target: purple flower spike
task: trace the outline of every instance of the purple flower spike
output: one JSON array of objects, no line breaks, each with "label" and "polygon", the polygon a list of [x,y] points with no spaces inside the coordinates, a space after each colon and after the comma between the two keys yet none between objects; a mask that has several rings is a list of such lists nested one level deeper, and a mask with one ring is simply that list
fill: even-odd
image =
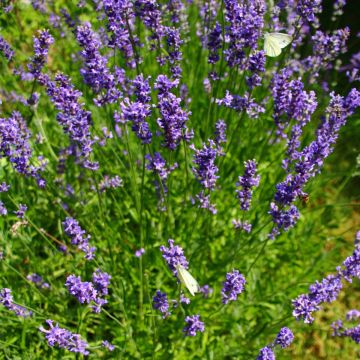
[{"label": "purple flower spike", "polygon": [[174,240],[170,239],[168,240],[169,248],[163,246],[159,247],[163,257],[166,261],[170,269],[173,273],[176,277],[177,275],[176,265],[182,265],[186,270],[188,267],[188,262],[185,257],[183,249],[180,246],[176,245],[174,247]]},{"label": "purple flower spike", "polygon": [[2,53],[8,61],[11,61],[14,55],[14,51],[13,51],[8,43],[0,36],[0,53]]},{"label": "purple flower spike", "polygon": [[278,334],[275,340],[275,344],[280,345],[282,349],[283,348],[286,348],[291,345],[292,341],[293,343],[294,336],[292,332],[289,328],[285,327],[283,327]]},{"label": "purple flower spike", "polygon": [[32,312],[21,306],[13,303],[13,297],[11,293],[11,290],[7,288],[3,288],[1,289],[0,290],[0,304],[1,304],[9,310],[13,312],[18,316],[23,317],[27,317],[32,316]]},{"label": "purple flower spike", "polygon": [[71,275],[67,277],[67,279],[65,285],[71,295],[75,296],[80,303],[88,303],[88,305],[91,301],[95,301],[97,298],[97,292],[94,286],[91,282],[82,282],[80,276],[76,277],[75,275]]},{"label": "purple flower spike", "polygon": [[112,344],[107,340],[103,340],[101,345],[105,348],[107,349],[111,352],[115,350],[115,346]]},{"label": "purple flower spike", "polygon": [[249,160],[244,163],[245,169],[244,175],[239,177],[239,181],[236,184],[236,186],[241,187],[241,190],[236,190],[237,197],[239,200],[241,210],[246,211],[250,209],[253,190],[251,189],[255,188],[259,185],[260,177],[259,175],[256,175],[257,168],[256,167],[256,160]]},{"label": "purple flower spike", "polygon": [[159,310],[162,314],[163,316],[161,317],[165,318],[169,316],[170,316],[169,308],[169,304],[168,300],[167,295],[166,293],[163,293],[159,290],[158,289],[154,297],[153,298],[153,307],[155,310]]},{"label": "purple flower spike", "polygon": [[100,272],[102,271],[100,269],[96,269],[92,276],[92,280],[96,290],[97,290],[98,294],[102,295],[103,296],[108,295],[108,288],[110,284],[111,277],[108,273],[104,272]]},{"label": "purple flower spike", "polygon": [[246,282],[245,278],[238,270],[234,270],[231,272],[227,273],[226,277],[226,281],[223,283],[222,294],[222,303],[226,305],[229,301],[233,301],[237,300],[238,295],[242,293],[244,289]]},{"label": "purple flower spike", "polygon": [[28,66],[30,72],[35,78],[39,78],[42,70],[47,60],[48,52],[50,45],[54,43],[54,38],[50,35],[48,30],[40,30],[37,35],[33,37],[34,43],[34,57],[30,59]]},{"label": "purple flower spike", "polygon": [[15,211],[15,214],[18,218],[23,219],[25,215],[25,213],[27,210],[27,206],[23,204],[19,204],[19,207],[17,211]]},{"label": "purple flower spike", "polygon": [[265,347],[261,349],[258,356],[256,360],[276,360],[275,355],[273,351],[270,347]]},{"label": "purple flower spike", "polygon": [[85,341],[81,339],[80,335],[72,333],[66,329],[60,328],[58,324],[54,325],[54,322],[51,320],[46,320],[46,324],[51,328],[48,330],[41,326],[39,329],[44,334],[49,346],[54,347],[52,346],[57,346],[60,348],[66,349],[72,352],[76,353],[80,353],[84,355],[89,355],[89,350],[85,350],[90,346]]},{"label": "purple flower spike", "polygon": [[183,332],[185,333],[185,336],[196,336],[197,332],[204,332],[205,328],[204,324],[201,320],[200,322],[200,315],[194,315],[192,316],[187,316],[185,319],[185,321],[187,325],[183,328]]},{"label": "purple flower spike", "polygon": [[63,224],[65,234],[71,238],[71,243],[76,246],[87,255],[84,256],[88,260],[92,260],[95,256],[95,247],[90,247],[89,243],[90,235],[86,235],[86,232],[82,229],[77,221],[73,218],[67,217]]}]

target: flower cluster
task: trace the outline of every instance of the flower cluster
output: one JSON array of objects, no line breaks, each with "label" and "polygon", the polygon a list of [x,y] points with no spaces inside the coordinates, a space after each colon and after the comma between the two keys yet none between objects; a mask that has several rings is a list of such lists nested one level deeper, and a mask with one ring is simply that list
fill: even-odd
[{"label": "flower cluster", "polygon": [[0,303],[9,310],[13,312],[18,316],[23,317],[28,317],[32,315],[32,312],[23,307],[19,305],[14,303],[12,294],[10,289],[6,288],[2,288],[1,290],[0,288]]},{"label": "flower cluster", "polygon": [[259,175],[256,175],[257,170],[256,165],[256,160],[249,160],[244,163],[245,167],[245,171],[243,176],[239,176],[238,180],[239,180],[236,184],[237,187],[241,187],[241,190],[236,190],[237,198],[238,198],[241,210],[246,211],[250,210],[251,202],[252,198],[253,188],[255,188],[259,185],[260,177]]},{"label": "flower cluster", "polygon": [[233,271],[226,274],[226,280],[223,284],[223,287],[221,292],[222,294],[222,303],[226,305],[229,301],[233,301],[237,300],[238,295],[242,293],[244,289],[246,282],[244,275],[243,275],[237,270],[233,270]]},{"label": "flower cluster", "polygon": [[181,247],[177,245],[174,245],[174,241],[173,239],[169,239],[168,241],[169,247],[161,246],[160,249],[161,252],[163,257],[167,263],[170,269],[173,273],[176,277],[177,275],[176,265],[182,265],[186,270],[188,267],[188,262]]},{"label": "flower cluster", "polygon": [[93,282],[82,282],[80,276],[71,275],[67,277],[65,285],[71,295],[75,296],[80,303],[88,303],[86,304],[94,303],[91,306],[93,312],[97,313],[101,312],[101,307],[108,302],[102,297],[108,295],[108,287],[110,283],[111,276],[106,273],[102,273],[98,268],[93,274],[92,278]]},{"label": "flower cluster", "polygon": [[273,351],[273,348],[278,345],[283,349],[289,347],[293,341],[294,340],[294,336],[292,332],[289,328],[285,327],[283,327],[279,332],[276,337],[274,342],[268,345],[261,349],[258,355],[257,360],[275,360],[275,355]]},{"label": "flower cluster", "polygon": [[196,336],[197,332],[204,332],[205,328],[205,327],[204,323],[200,320],[200,315],[195,315],[191,316],[187,316],[185,319],[186,325],[183,329],[183,333],[184,332],[186,336]]},{"label": "flower cluster", "polygon": [[113,189],[124,186],[123,185],[123,180],[117,175],[113,177],[111,177],[107,175],[105,175],[101,182],[100,181],[99,188],[100,192],[103,192],[107,190],[108,189]]},{"label": "flower cluster", "polygon": [[113,103],[119,98],[120,93],[115,86],[115,77],[109,71],[107,67],[107,59],[101,55],[99,50],[101,46],[101,42],[93,31],[90,23],[86,22],[77,27],[76,34],[77,40],[82,48],[81,55],[83,57],[85,66],[80,70],[86,84],[90,85],[94,92],[99,93],[103,88],[106,92],[105,96],[100,97],[95,101],[97,105],[101,105],[105,103]]},{"label": "flower cluster", "polygon": [[33,283],[38,287],[42,289],[46,289],[50,288],[50,285],[46,282],[45,282],[41,276],[35,273],[34,273],[27,275],[26,279],[30,281]]},{"label": "flower cluster", "polygon": [[60,348],[66,349],[72,352],[76,353],[80,353],[84,355],[88,355],[90,353],[87,349],[89,346],[86,341],[82,340],[79,334],[72,333],[68,330],[59,327],[58,323],[54,325],[54,321],[50,320],[45,320],[46,324],[50,327],[47,331],[42,325],[39,329],[44,334],[49,346],[54,347],[52,346],[57,346]]},{"label": "flower cluster", "polygon": [[178,86],[178,80],[172,81],[165,75],[159,75],[156,80],[155,87],[158,91],[158,107],[161,117],[157,119],[157,123],[162,130],[164,137],[164,145],[171,150],[175,150],[178,146],[181,139],[189,140],[188,130],[186,124],[190,115],[190,112],[186,111],[181,108],[181,99],[169,91],[171,89]]},{"label": "flower cluster", "polygon": [[9,118],[0,118],[0,158],[4,157],[8,158],[14,169],[21,174],[28,176],[35,177],[40,187],[45,186],[45,181],[40,177],[40,172],[44,170],[42,165],[38,167],[31,165],[32,161],[32,153],[29,141],[31,135],[23,118],[19,112],[14,111]]},{"label": "flower cluster", "polygon": [[[331,326],[333,330],[333,336],[342,337],[348,337],[352,339],[355,343],[360,344],[360,324],[354,327],[346,328],[341,320],[337,320],[339,321],[334,322]],[[347,313],[346,317],[347,321],[352,321],[358,319],[360,316],[360,312],[357,310],[351,310]]]},{"label": "flower cluster", "polygon": [[72,141],[76,143],[80,147],[82,156],[86,159],[83,164],[83,166],[91,169],[97,169],[99,164],[90,162],[88,158],[91,152],[94,141],[91,137],[90,129],[91,123],[91,113],[83,108],[83,104],[79,103],[79,99],[83,94],[75,88],[68,77],[64,74],[58,73],[55,77],[55,81],[51,81],[48,77],[44,76],[40,80],[43,85],[45,85],[48,96],[50,97],[56,108],[59,112],[57,115],[57,120],[64,130],[69,136]]},{"label": "flower cluster", "polygon": [[165,318],[169,316],[170,314],[169,309],[169,305],[168,298],[166,293],[163,293],[159,290],[157,290],[156,293],[153,298],[153,303],[152,305],[155,310],[159,310],[161,313],[163,318]]},{"label": "flower cluster", "polygon": [[50,45],[54,43],[54,38],[50,35],[48,30],[41,30],[38,32],[38,36],[34,36],[33,41],[34,39],[34,57],[31,58],[28,67],[30,72],[35,78],[39,78],[42,70],[47,60],[48,53]]},{"label": "flower cluster", "polygon": [[229,67],[244,67],[246,63],[246,48],[252,50],[257,48],[258,39],[260,38],[262,29],[264,25],[264,15],[266,6],[264,1],[250,1],[250,2],[234,0],[224,0],[225,10],[225,19],[229,24],[226,28],[226,35],[228,39],[228,49],[225,50],[224,54]]},{"label": "flower cluster", "polygon": [[67,217],[63,223],[64,230],[65,234],[71,238],[71,244],[75,245],[82,251],[86,254],[85,257],[88,260],[92,260],[95,256],[95,252],[96,248],[89,245],[89,241],[91,236],[86,234],[85,230],[82,229],[79,224],[78,221],[71,217]]},{"label": "flower cluster", "polygon": [[4,39],[4,38],[0,36],[0,51],[5,57],[8,61],[11,61],[14,55],[14,52],[10,46]]},{"label": "flower cluster", "polygon": [[233,95],[226,89],[226,96],[222,99],[216,99],[216,103],[221,106],[223,106],[232,109],[237,112],[241,113],[245,111],[249,117],[254,119],[258,118],[259,114],[265,112],[265,109],[257,103],[255,101],[250,95],[249,93],[245,93],[244,96],[237,95]]},{"label": "flower cluster", "polygon": [[135,55],[133,45],[137,44],[138,42],[134,35],[130,35],[130,26],[135,15],[132,2],[128,0],[121,1],[117,0],[106,0],[99,3],[99,7],[102,6],[107,18],[107,28],[111,35],[108,46],[110,47],[119,49],[126,61],[128,67],[134,68],[139,59],[134,59]]}]

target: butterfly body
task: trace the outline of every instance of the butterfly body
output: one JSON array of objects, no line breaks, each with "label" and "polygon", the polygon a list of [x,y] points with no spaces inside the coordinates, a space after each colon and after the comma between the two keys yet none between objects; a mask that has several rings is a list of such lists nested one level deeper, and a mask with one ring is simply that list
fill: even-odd
[{"label": "butterfly body", "polygon": [[198,283],[188,271],[181,265],[177,265],[176,268],[178,277],[180,281],[189,291],[192,296],[196,295],[194,294],[200,291],[200,287]]},{"label": "butterfly body", "polygon": [[273,33],[265,33],[264,38],[264,50],[266,55],[270,57],[276,57],[280,55],[283,48],[284,48],[291,43],[292,39],[290,35],[282,33],[275,32]]}]

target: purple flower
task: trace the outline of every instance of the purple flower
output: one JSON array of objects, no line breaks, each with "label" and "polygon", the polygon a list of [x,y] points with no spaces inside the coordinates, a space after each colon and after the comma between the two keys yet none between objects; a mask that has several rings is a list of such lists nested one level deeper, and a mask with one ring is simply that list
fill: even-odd
[{"label": "purple flower", "polygon": [[254,119],[258,118],[259,114],[265,112],[265,109],[255,102],[255,100],[251,97],[249,93],[245,93],[244,96],[235,95],[229,94],[231,93],[226,89],[226,96],[222,99],[216,99],[216,103],[220,106],[224,106],[233,110],[240,113],[245,111],[249,117]]},{"label": "purple flower", "polygon": [[9,118],[0,118],[0,158],[4,157],[8,158],[14,169],[19,173],[28,176],[34,177],[39,181],[41,180],[40,173],[43,170],[41,166],[37,167],[31,165],[32,161],[32,153],[29,141],[31,135],[24,120],[19,112],[14,111]]},{"label": "purple flower", "polygon": [[215,125],[215,143],[219,146],[222,144],[226,143],[227,139],[226,138],[226,134],[227,126],[225,122],[225,121],[220,119],[220,120],[217,121]]},{"label": "purple flower", "polygon": [[190,304],[190,299],[186,297],[182,292],[180,295],[180,303],[187,304],[187,305]]},{"label": "purple flower", "polygon": [[71,244],[75,245],[82,251],[86,254],[85,257],[88,260],[92,260],[95,256],[95,247],[90,247],[89,243],[90,235],[87,235],[85,231],[80,227],[78,222],[73,218],[67,217],[63,223],[64,230],[65,234],[71,238]]},{"label": "purple flower", "polygon": [[[217,212],[216,205],[210,202],[210,194],[206,195],[205,195],[204,191],[201,191],[199,194],[195,195],[195,197],[198,202],[198,208],[206,209],[209,210],[214,216]],[[191,202],[195,203],[195,199]]]},{"label": "purple flower", "polygon": [[109,177],[108,175],[105,175],[101,182],[100,181],[99,188],[100,192],[105,192],[107,188],[108,189],[113,189],[124,186],[123,185],[123,180],[117,175],[113,177]]},{"label": "purple flower", "polygon": [[321,4],[321,0],[298,0],[296,8],[297,14],[301,17],[303,22],[313,23],[316,18],[316,14],[321,12],[322,10]]},{"label": "purple flower", "polygon": [[206,298],[210,297],[213,292],[213,290],[210,286],[206,284],[207,285],[205,285],[201,287],[200,286],[199,292],[203,294],[204,298]]},{"label": "purple flower", "polygon": [[159,75],[156,80],[155,85],[155,89],[159,90],[158,97],[158,108],[161,116],[156,120],[163,133],[165,142],[164,145],[171,150],[175,150],[179,144],[180,140],[184,138],[187,131],[186,123],[191,113],[186,111],[181,108],[181,98],[178,98],[172,93],[168,91],[179,83],[176,81],[172,81],[164,75]]},{"label": "purple flower", "polygon": [[[109,47],[119,49],[126,61],[127,66],[131,68],[135,68],[136,64],[134,60],[135,55],[133,49],[129,32],[130,30],[130,26],[133,22],[134,15],[133,2],[126,0],[121,1],[117,0],[104,0],[98,4],[103,6],[103,10],[107,18],[107,28],[111,35],[109,39]],[[133,34],[133,42],[138,45],[138,40]],[[136,59],[137,63],[140,59]]]},{"label": "purple flower", "polygon": [[107,340],[103,340],[101,344],[101,346],[102,346],[107,349],[111,352],[115,350],[115,346],[112,344]]},{"label": "purple flower", "polygon": [[48,330],[41,326],[39,330],[44,333],[49,346],[54,347],[52,346],[57,346],[60,348],[66,349],[72,352],[79,353],[84,355],[88,355],[89,351],[85,350],[90,346],[83,340],[82,340],[79,334],[72,333],[66,329],[60,328],[57,323],[54,327],[54,322],[51,320],[46,320],[47,325],[51,328]]},{"label": "purple flower", "polygon": [[257,48],[258,39],[260,38],[264,24],[265,2],[261,1],[240,2],[237,0],[224,0],[225,10],[225,19],[229,24],[225,27],[227,39],[228,47],[224,52],[227,63],[231,67],[240,66],[240,68],[244,66],[246,61],[246,48],[252,50]]},{"label": "purple flower", "polygon": [[94,286],[91,282],[82,282],[80,276],[76,277],[75,275],[71,275],[67,277],[65,285],[71,295],[75,296],[80,303],[88,303],[88,305],[91,301],[95,301],[97,297],[97,292]]},{"label": "purple flower", "polygon": [[172,271],[175,276],[177,276],[177,272],[176,267],[178,265],[182,265],[186,270],[188,267],[188,262],[181,247],[177,245],[174,245],[174,240],[170,239],[168,241],[169,247],[170,248],[168,248],[164,246],[160,246],[160,250],[171,271]]},{"label": "purple flower", "polygon": [[43,278],[39,275],[35,273],[34,273],[27,275],[26,279],[32,282],[38,287],[43,289],[47,289],[51,287],[50,286],[48,283],[44,282]]},{"label": "purple flower", "polygon": [[241,210],[246,211],[250,209],[253,190],[251,190],[259,185],[260,177],[259,175],[256,175],[257,168],[256,167],[256,160],[249,160],[245,162],[244,161],[245,169],[244,175],[239,177],[239,181],[236,184],[237,187],[241,187],[241,190],[236,190],[237,198],[238,198]]},{"label": "purple flower", "polygon": [[194,315],[192,316],[187,316],[185,319],[185,321],[187,325],[183,328],[183,332],[185,333],[185,336],[196,336],[197,332],[204,332],[205,328],[204,324],[201,320],[200,322],[200,315]]},{"label": "purple flower", "polygon": [[[350,337],[355,343],[360,344],[360,325],[358,325],[352,328],[345,328],[342,321],[340,320],[339,320],[331,324],[331,326],[333,330],[333,336],[342,337]],[[352,310],[352,312],[356,312],[355,314],[355,318],[359,317],[359,312],[356,310]],[[354,319],[352,317],[349,319],[347,314],[347,320],[352,320]]]},{"label": "purple flower", "polygon": [[93,31],[90,23],[86,22],[76,28],[76,38],[82,48],[81,55],[84,60],[84,66],[80,71],[85,81],[94,91],[97,95],[103,88],[106,92],[106,94],[97,98],[96,104],[101,105],[105,103],[113,103],[119,98],[120,93],[115,86],[116,85],[114,75],[111,75],[107,67],[107,59],[101,55],[99,50],[101,46],[101,43],[99,39]]},{"label": "purple flower", "polygon": [[1,289],[0,290],[0,303],[9,310],[13,312],[18,316],[23,317],[27,317],[32,316],[32,312],[21,306],[14,303],[13,301],[13,297],[11,293],[11,290],[7,288],[3,288]]},{"label": "purple flower", "polygon": [[346,319],[349,321],[354,320],[360,318],[360,311],[355,309],[354,309],[347,311]]},{"label": "purple flower", "polygon": [[347,281],[352,282],[352,278],[355,277],[359,279],[360,279],[360,246],[355,246],[355,249],[352,255],[346,258],[347,259],[343,262],[344,270],[342,271],[342,275]]},{"label": "purple flower", "polygon": [[309,296],[314,303],[319,304],[325,302],[331,303],[331,302],[335,301],[338,295],[342,288],[341,275],[329,275],[320,282],[317,281],[309,287]]},{"label": "purple flower", "polygon": [[135,256],[139,258],[140,257],[145,253],[145,249],[143,248],[141,248],[135,251]]},{"label": "purple flower", "polygon": [[159,290],[157,290],[157,291],[153,298],[153,303],[152,305],[155,310],[159,310],[162,314],[164,319],[165,318],[169,316],[170,316],[168,299],[166,293],[163,293]]},{"label": "purple flower", "polygon": [[128,99],[130,98],[126,98],[120,103],[121,115],[121,121],[126,122],[130,121],[132,124],[132,129],[143,144],[150,144],[152,140],[152,133],[146,120],[151,114],[150,105],[139,101],[133,102]]},{"label": "purple flower", "polygon": [[11,48],[9,44],[5,41],[3,37],[0,36],[0,51],[5,57],[10,62],[14,55],[14,51]]},{"label": "purple flower", "polygon": [[245,277],[237,270],[233,270],[233,271],[226,274],[226,280],[223,284],[223,287],[221,292],[222,294],[222,303],[226,305],[229,301],[233,301],[237,300],[238,295],[242,293],[244,289],[246,282]]},{"label": "purple flower", "polygon": [[220,59],[219,53],[219,49],[221,49],[222,45],[222,30],[221,25],[217,22],[216,22],[213,28],[210,32],[208,36],[208,38],[207,47],[209,51],[208,62],[209,64],[213,64],[217,63]]},{"label": "purple flower", "polygon": [[15,211],[15,214],[18,218],[23,219],[25,215],[25,213],[27,210],[27,206],[23,204],[19,204],[19,207],[17,211]]},{"label": "purple flower", "polygon": [[54,43],[54,38],[50,35],[48,30],[39,30],[37,36],[33,36],[34,46],[34,57],[31,58],[28,67],[30,72],[35,78],[39,78],[42,70],[47,60],[48,52],[50,45]]},{"label": "purple flower", "polygon": [[100,272],[102,271],[100,269],[96,269],[92,276],[92,280],[95,287],[95,288],[100,295],[104,296],[108,295],[108,288],[110,284],[110,281],[111,277],[108,273],[104,272]]},{"label": "purple flower", "polygon": [[99,166],[95,163],[86,162],[91,152],[94,141],[91,137],[90,128],[92,120],[91,119],[91,113],[83,108],[83,104],[79,103],[79,99],[83,94],[74,87],[69,78],[63,74],[59,73],[55,77],[55,82],[51,81],[47,76],[40,79],[41,83],[45,85],[48,96],[50,97],[56,108],[59,112],[57,115],[57,120],[64,130],[69,136],[72,141],[79,145],[81,150],[81,154],[85,160],[83,165],[90,167],[94,165],[95,167]]},{"label": "purple flower", "polygon": [[285,327],[283,327],[277,335],[276,339],[275,340],[275,344],[282,346],[280,347],[283,348],[287,348],[293,342],[294,336],[292,332],[289,328]]},{"label": "purple flower", "polygon": [[270,347],[265,347],[261,349],[257,357],[257,360],[275,360],[275,355],[273,351]]},{"label": "purple flower", "polygon": [[247,233],[250,233],[252,229],[252,224],[246,221],[237,220],[233,219],[232,222],[236,230],[243,230]]},{"label": "purple flower", "polygon": [[199,150],[194,147],[192,144],[191,147],[195,152],[194,158],[193,162],[198,166],[192,168],[192,169],[197,179],[205,189],[209,189],[210,190],[214,189],[217,180],[220,176],[217,176],[218,168],[215,164],[215,161],[218,154],[218,150],[216,144],[213,140],[209,139],[207,144],[209,145],[203,144],[203,148]]},{"label": "purple flower", "polygon": [[177,163],[171,166],[166,166],[166,162],[164,158],[162,157],[160,153],[156,152],[155,152],[153,158],[151,155],[147,154],[144,158],[149,162],[146,166],[147,169],[154,172],[154,174],[157,174],[163,182],[165,185],[165,182],[171,172],[177,168]]},{"label": "purple flower", "polygon": [[1,200],[0,203],[0,216],[4,216],[7,215],[7,210],[3,202]]}]

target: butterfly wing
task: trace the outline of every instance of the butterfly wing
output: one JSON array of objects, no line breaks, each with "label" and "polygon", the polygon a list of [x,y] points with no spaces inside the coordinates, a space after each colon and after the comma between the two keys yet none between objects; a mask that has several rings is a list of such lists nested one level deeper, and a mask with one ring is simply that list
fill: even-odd
[{"label": "butterfly wing", "polygon": [[193,277],[183,266],[179,265],[178,264],[177,269],[178,277],[181,282],[189,291],[192,296],[196,295],[194,294],[198,292],[199,292],[200,287],[198,283]]},{"label": "butterfly wing", "polygon": [[281,47],[271,38],[270,34],[266,34],[265,36],[264,47],[265,54],[270,57],[276,57],[280,55],[281,53]]},{"label": "butterfly wing", "polygon": [[270,33],[269,35],[273,41],[275,41],[277,44],[281,49],[285,47],[291,43],[292,41],[292,36],[283,33],[273,32],[275,33]]},{"label": "butterfly wing", "polygon": [[280,55],[281,53],[281,49],[285,47],[291,43],[292,39],[291,35],[280,33],[267,33],[269,34],[265,34],[264,49],[266,55],[270,57],[276,57]]}]

